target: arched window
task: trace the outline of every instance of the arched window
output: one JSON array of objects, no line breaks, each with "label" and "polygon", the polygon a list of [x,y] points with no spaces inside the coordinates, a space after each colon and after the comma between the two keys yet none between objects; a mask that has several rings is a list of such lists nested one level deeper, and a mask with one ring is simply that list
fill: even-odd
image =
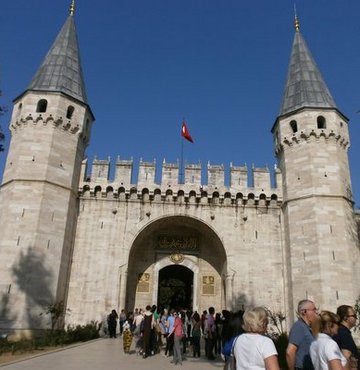
[{"label": "arched window", "polygon": [[195,203],[196,201],[196,192],[194,191],[190,191],[189,196],[189,202],[191,203]]},{"label": "arched window", "polygon": [[150,197],[149,193],[149,189],[145,188],[143,189],[142,190],[142,199],[145,203],[145,201],[149,201]]},{"label": "arched window", "polygon": [[36,111],[38,113],[42,113],[46,112],[47,108],[47,101],[48,100],[42,99],[38,101]]},{"label": "arched window", "polygon": [[161,190],[159,189],[155,189],[154,192],[154,200],[157,201],[161,201]]},{"label": "arched window", "polygon": [[317,119],[317,128],[320,129],[326,129],[326,121],[324,117],[322,116],[318,116]]},{"label": "arched window", "polygon": [[297,122],[294,120],[293,119],[290,123],[290,127],[291,127],[293,133],[296,133],[298,131]]},{"label": "arched window", "polygon": [[110,197],[112,196],[114,191],[113,192],[113,187],[109,186],[106,188],[106,197]]},{"label": "arched window", "polygon": [[96,186],[94,190],[95,197],[101,197],[102,189],[100,186]]},{"label": "arched window", "polygon": [[73,106],[69,106],[67,109],[66,117],[67,119],[71,119],[73,115],[74,111],[75,108]]}]

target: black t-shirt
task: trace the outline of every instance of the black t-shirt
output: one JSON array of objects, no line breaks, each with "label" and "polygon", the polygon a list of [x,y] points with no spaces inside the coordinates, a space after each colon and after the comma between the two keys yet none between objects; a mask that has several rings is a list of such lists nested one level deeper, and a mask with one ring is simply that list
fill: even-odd
[{"label": "black t-shirt", "polygon": [[340,325],[337,335],[332,338],[338,343],[340,349],[343,350],[347,350],[351,352],[353,356],[357,358],[358,360],[358,369],[360,370],[360,355],[356,345],[351,334],[351,332],[348,328],[343,325]]}]

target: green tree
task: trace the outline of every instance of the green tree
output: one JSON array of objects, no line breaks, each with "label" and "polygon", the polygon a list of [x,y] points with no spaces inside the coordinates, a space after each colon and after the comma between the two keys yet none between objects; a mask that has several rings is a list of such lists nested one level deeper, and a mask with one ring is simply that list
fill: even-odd
[{"label": "green tree", "polygon": [[56,302],[48,305],[44,308],[45,310],[44,312],[40,313],[40,316],[45,315],[49,315],[51,319],[51,332],[52,332],[56,329],[60,329],[63,323],[64,318],[66,314],[66,313],[70,311],[70,309],[66,309],[63,301],[59,301],[61,302]]},{"label": "green tree", "polygon": [[[354,307],[355,312],[359,318],[360,316],[360,296],[359,296],[356,301]],[[358,320],[357,323],[354,329],[356,331],[360,331],[360,324]]]}]

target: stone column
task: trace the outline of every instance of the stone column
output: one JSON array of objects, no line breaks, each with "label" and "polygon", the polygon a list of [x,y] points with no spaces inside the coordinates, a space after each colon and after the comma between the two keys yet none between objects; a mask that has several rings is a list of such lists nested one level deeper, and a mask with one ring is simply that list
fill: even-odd
[{"label": "stone column", "polygon": [[232,311],[233,291],[233,275],[227,274],[225,278],[225,293],[226,297],[225,299],[226,305],[226,309],[230,311]]},{"label": "stone column", "polygon": [[120,273],[120,280],[119,285],[120,289],[119,294],[119,311],[124,308],[125,310],[126,308],[126,295],[127,277],[128,273],[126,264],[124,265],[119,267]]},{"label": "stone column", "polygon": [[198,311],[198,282],[199,274],[198,270],[193,270],[193,311]]}]

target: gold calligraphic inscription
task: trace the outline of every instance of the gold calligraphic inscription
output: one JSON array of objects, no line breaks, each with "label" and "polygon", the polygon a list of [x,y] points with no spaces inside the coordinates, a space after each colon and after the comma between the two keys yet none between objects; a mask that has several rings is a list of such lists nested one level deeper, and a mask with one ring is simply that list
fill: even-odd
[{"label": "gold calligraphic inscription", "polygon": [[176,236],[159,236],[157,245],[160,250],[183,251],[198,251],[198,241],[196,237]]},{"label": "gold calligraphic inscription", "polygon": [[184,256],[182,254],[176,253],[175,254],[171,254],[170,259],[173,263],[178,264],[182,263],[184,260]]},{"label": "gold calligraphic inscription", "polygon": [[149,293],[150,291],[150,274],[148,273],[138,274],[138,279],[137,292],[142,293]]},{"label": "gold calligraphic inscription", "polygon": [[203,276],[202,279],[202,294],[205,295],[215,295],[215,277],[210,275],[206,276]]}]

